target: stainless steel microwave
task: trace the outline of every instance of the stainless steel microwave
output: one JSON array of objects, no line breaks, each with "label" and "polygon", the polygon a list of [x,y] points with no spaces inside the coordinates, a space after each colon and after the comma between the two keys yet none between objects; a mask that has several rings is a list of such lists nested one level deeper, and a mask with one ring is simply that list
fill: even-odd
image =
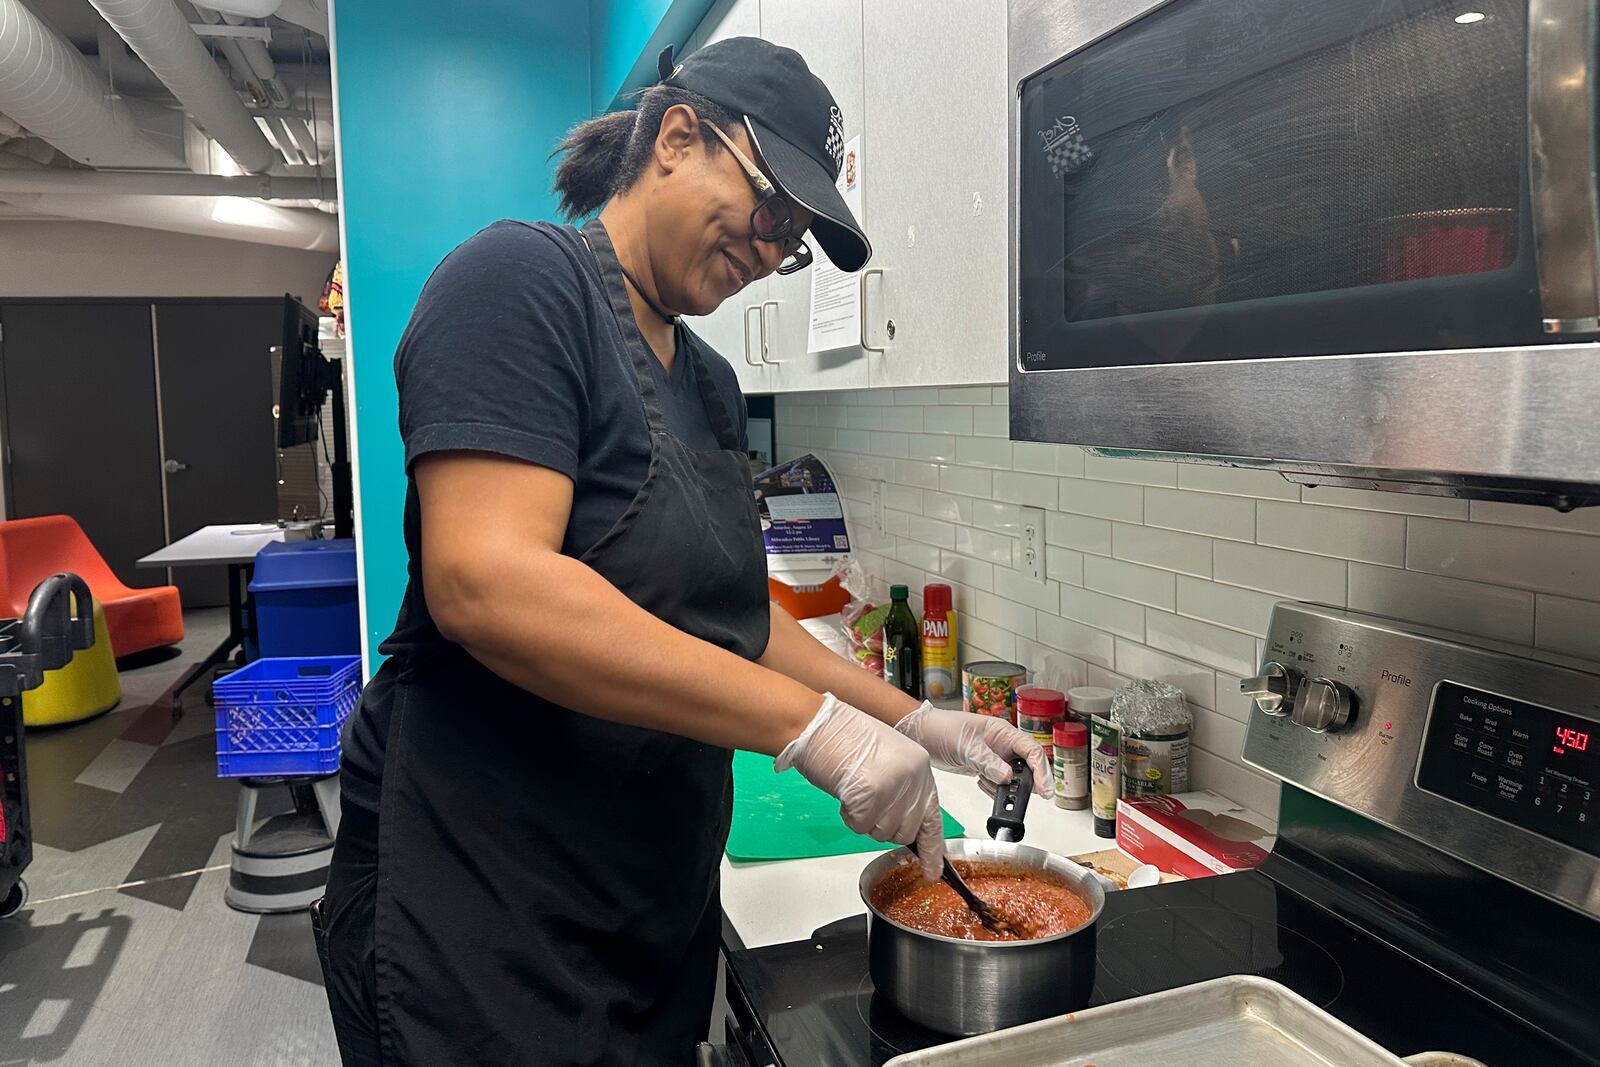
[{"label": "stainless steel microwave", "polygon": [[1082,444],[1098,451],[1275,468],[1296,481],[1578,506],[1600,502],[1600,212],[1597,208],[1597,0],[1009,0],[1012,165],[1011,404],[1013,438]]}]

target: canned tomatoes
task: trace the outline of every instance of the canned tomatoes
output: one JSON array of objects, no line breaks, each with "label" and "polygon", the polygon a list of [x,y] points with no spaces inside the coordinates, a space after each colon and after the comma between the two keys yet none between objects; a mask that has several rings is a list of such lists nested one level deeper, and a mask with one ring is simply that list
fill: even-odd
[{"label": "canned tomatoes", "polygon": [[1016,725],[1016,690],[1026,684],[1026,669],[1018,664],[1002,661],[982,661],[965,664],[962,674],[963,707],[967,712],[1001,718]]}]

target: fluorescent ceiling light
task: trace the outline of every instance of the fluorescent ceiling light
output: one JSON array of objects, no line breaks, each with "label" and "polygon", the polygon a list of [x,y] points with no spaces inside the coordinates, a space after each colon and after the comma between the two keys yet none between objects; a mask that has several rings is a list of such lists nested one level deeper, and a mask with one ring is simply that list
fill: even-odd
[{"label": "fluorescent ceiling light", "polygon": [[1454,20],[1456,23],[1466,25],[1483,21],[1486,17],[1485,13],[1476,11],[1468,11],[1456,16]]}]

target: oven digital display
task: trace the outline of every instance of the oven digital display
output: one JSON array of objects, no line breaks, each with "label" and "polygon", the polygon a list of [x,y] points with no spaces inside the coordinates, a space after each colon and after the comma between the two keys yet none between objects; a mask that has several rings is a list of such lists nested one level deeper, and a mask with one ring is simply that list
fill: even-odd
[{"label": "oven digital display", "polygon": [[1416,783],[1419,787],[1589,853],[1600,856],[1600,748],[1590,742],[1600,730],[1600,722],[1446,681],[1436,687]]}]

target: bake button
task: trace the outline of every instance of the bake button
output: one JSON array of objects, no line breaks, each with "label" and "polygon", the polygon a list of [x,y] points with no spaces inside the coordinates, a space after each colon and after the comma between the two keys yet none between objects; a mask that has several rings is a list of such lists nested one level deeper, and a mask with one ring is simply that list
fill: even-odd
[{"label": "bake button", "polygon": [[1453,723],[1458,726],[1469,728],[1477,728],[1479,724],[1479,717],[1474,709],[1463,707],[1457,707],[1454,712]]}]

